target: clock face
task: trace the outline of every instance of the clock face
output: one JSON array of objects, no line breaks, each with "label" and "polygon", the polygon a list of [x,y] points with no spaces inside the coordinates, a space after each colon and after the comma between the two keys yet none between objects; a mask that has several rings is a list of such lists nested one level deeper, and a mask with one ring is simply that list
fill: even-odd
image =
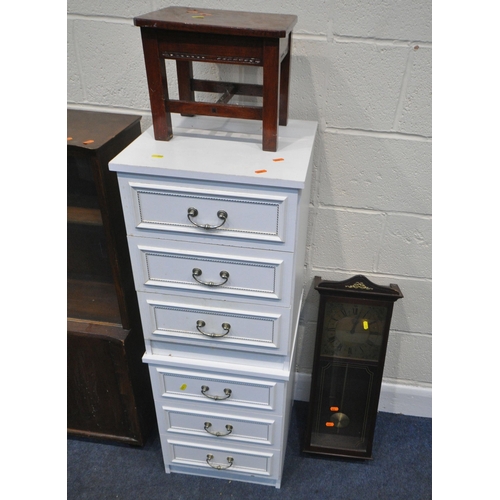
[{"label": "clock face", "polygon": [[350,303],[333,299],[326,302],[325,307],[324,321],[321,344],[321,355],[337,358],[355,359],[377,361],[380,354],[387,314],[387,307],[361,303]]}]

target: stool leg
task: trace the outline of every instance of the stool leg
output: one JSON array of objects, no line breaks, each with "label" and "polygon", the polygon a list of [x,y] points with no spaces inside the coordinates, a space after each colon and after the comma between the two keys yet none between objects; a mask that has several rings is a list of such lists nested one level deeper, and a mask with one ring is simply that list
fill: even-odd
[{"label": "stool leg", "polygon": [[166,141],[170,140],[173,136],[169,103],[168,89],[165,62],[160,54],[157,40],[155,30],[146,28],[141,28],[141,32],[147,77],[153,121],[154,134],[156,140]]},{"label": "stool leg", "polygon": [[[194,92],[191,88],[191,82],[193,78],[193,71],[192,62],[188,61],[176,60],[177,74],[179,94],[179,99],[184,101],[195,102],[195,96]],[[182,114],[182,116],[196,116],[194,115],[188,115]]]},{"label": "stool leg", "polygon": [[281,64],[280,77],[280,93],[279,116],[279,125],[283,126],[287,126],[288,116],[289,86],[290,65],[291,61],[291,38],[292,34],[290,32],[288,40],[288,51]]},{"label": "stool leg", "polygon": [[277,150],[278,128],[278,109],[279,87],[280,74],[279,53],[279,39],[264,39],[263,70],[263,139],[262,146],[264,151],[271,151],[275,152]]}]

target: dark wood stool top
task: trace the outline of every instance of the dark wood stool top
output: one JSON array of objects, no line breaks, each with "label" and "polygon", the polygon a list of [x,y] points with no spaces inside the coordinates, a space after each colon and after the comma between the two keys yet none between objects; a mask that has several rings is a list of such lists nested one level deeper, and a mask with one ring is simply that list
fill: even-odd
[{"label": "dark wood stool top", "polygon": [[[291,50],[291,32],[298,19],[295,15],[272,14],[182,7],[169,7],[134,18],[134,24],[140,27],[144,52],[154,130],[156,140],[169,141],[173,135],[170,113],[179,113],[185,116],[201,115],[260,120],[263,124],[263,135],[262,146],[265,151],[277,151],[278,125],[287,125]],[[263,85],[203,80],[193,78],[192,62],[216,63],[258,66],[263,67]],[[179,100],[169,99],[167,75],[164,59],[174,59],[176,63],[179,96]],[[228,104],[234,95],[262,97],[262,106]],[[223,94],[216,103],[195,101],[195,92],[206,92]]]},{"label": "dark wood stool top", "polygon": [[272,14],[208,9],[200,9],[181,7],[167,7],[151,13],[133,18],[135,26],[181,31],[188,31],[202,33],[213,33],[230,35],[281,38],[288,36],[297,21],[297,16],[293,15]]}]

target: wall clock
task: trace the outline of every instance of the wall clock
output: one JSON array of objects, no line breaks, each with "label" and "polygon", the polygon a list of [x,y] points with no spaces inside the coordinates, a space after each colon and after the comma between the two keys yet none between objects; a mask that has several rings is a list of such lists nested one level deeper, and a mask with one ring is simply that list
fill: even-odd
[{"label": "wall clock", "polygon": [[343,282],[325,281],[315,276],[314,286],[320,295],[318,318],[308,418],[303,451],[311,453],[368,459],[372,458],[372,445],[390,325],[394,302],[403,297],[398,285],[382,286],[376,285],[360,274]]}]

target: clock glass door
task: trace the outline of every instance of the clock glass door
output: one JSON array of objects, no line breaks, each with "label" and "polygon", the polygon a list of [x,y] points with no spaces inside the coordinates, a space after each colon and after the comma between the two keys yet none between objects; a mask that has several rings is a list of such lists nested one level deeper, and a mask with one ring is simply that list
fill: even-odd
[{"label": "clock glass door", "polygon": [[315,420],[312,424],[312,428],[310,444],[316,447],[366,451],[368,424],[368,419],[370,404],[370,396],[376,373],[373,367],[360,364],[353,364],[332,358],[322,357],[320,361],[319,374],[318,400],[316,404]]}]

